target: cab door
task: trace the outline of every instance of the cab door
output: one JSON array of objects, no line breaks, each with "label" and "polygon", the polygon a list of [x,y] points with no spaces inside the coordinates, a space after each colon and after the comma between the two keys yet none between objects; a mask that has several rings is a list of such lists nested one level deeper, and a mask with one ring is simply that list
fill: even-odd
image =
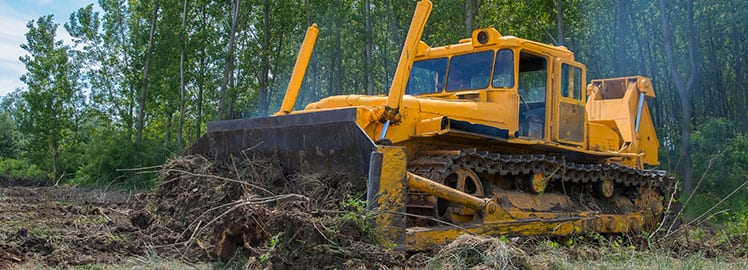
[{"label": "cab door", "polygon": [[560,143],[581,146],[585,144],[586,135],[584,93],[585,89],[584,84],[586,71],[584,66],[576,62],[557,59],[554,66],[554,77],[553,98],[554,100],[552,136],[554,140]]}]

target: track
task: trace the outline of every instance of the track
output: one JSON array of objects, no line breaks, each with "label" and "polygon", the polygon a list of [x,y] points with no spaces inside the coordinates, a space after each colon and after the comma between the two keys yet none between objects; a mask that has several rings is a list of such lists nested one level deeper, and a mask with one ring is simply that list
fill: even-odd
[{"label": "track", "polygon": [[[509,185],[503,185],[502,189],[522,190],[527,192],[542,193],[553,186],[565,188],[575,186],[578,190],[591,191],[601,198],[609,198],[622,195],[629,197],[634,203],[636,198],[641,197],[640,188],[657,191],[659,195],[666,197],[666,172],[657,170],[642,170],[617,164],[583,164],[566,161],[564,158],[539,154],[533,155],[514,155],[484,152],[473,149],[451,151],[432,151],[420,153],[408,164],[408,171],[447,185],[478,197],[486,197],[492,187],[486,185],[485,177],[508,179]],[[440,217],[442,213],[437,213],[438,200],[428,194],[412,191],[408,192],[408,212],[419,215]],[[655,198],[647,198],[651,201]]]}]

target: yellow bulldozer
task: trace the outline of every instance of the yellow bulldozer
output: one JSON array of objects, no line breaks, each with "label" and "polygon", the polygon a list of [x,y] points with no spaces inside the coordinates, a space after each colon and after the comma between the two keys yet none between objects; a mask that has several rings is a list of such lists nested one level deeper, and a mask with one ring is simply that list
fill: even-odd
[{"label": "yellow bulldozer", "polygon": [[293,109],[318,33],[317,25],[308,27],[280,111],[270,117],[209,122],[207,132],[187,152],[215,158],[238,156],[248,149],[257,153],[277,156],[286,170],[299,173],[320,172],[345,176],[366,187],[368,207],[377,213],[375,224],[389,246],[407,250],[423,250],[464,234],[499,235],[567,235],[586,232],[613,233],[652,231],[662,219],[670,196],[666,172],[644,168],[658,165],[658,141],[646,101],[655,96],[651,80],[640,76],[587,81],[585,66],[574,59],[574,54],[566,48],[503,35],[493,28],[473,30],[471,37],[448,46],[432,47],[420,40],[432,8],[431,1],[422,0],[417,5],[388,95],[345,95],[328,97],[307,105],[302,111]]}]

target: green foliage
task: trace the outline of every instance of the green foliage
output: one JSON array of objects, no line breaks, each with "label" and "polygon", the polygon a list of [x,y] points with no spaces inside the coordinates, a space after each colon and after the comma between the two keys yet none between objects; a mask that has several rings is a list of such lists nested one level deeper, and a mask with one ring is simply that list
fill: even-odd
[{"label": "green foliage", "polygon": [[0,109],[0,158],[13,158],[17,157],[20,149],[19,143],[21,135],[18,131],[18,129],[16,124],[11,117],[9,112],[4,111]]},{"label": "green foliage", "polygon": [[0,158],[0,176],[11,179],[30,180],[49,179],[49,175],[36,166],[25,161],[16,159],[6,159]]},{"label": "green foliage", "polygon": [[366,210],[367,201],[354,197],[349,197],[340,203],[342,209],[346,210],[346,211],[342,218],[343,222],[353,222],[356,226],[356,228],[373,242],[378,242],[380,236],[377,230],[374,226],[373,220],[374,216],[372,212]]},{"label": "green foliage", "polygon": [[26,65],[27,73],[20,78],[28,87],[27,92],[22,92],[19,106],[23,112],[18,114],[18,120],[22,131],[28,138],[27,148],[28,156],[33,163],[41,166],[57,177],[64,173],[61,169],[60,158],[66,155],[67,147],[76,145],[76,125],[80,115],[78,111],[82,105],[82,97],[78,91],[77,79],[79,75],[70,62],[68,56],[68,48],[62,45],[61,41],[55,40],[57,24],[53,23],[53,17],[49,14],[27,24],[29,30],[26,34],[26,43],[21,46],[28,54],[19,59]]},{"label": "green foliage", "polygon": [[[685,209],[686,216],[692,218],[700,215],[725,198],[748,180],[746,173],[748,169],[748,136],[736,129],[734,125],[724,118],[710,118],[695,130],[691,139],[693,152],[692,156],[694,167],[694,175],[700,178],[701,183],[692,200]],[[721,222],[730,220],[735,216],[741,216],[748,215],[748,201],[744,200],[748,197],[748,189],[744,187],[726,200],[710,213],[723,213],[713,216],[715,220]],[[687,194],[681,197],[687,197]]]},{"label": "green foliage", "polygon": [[88,162],[77,170],[75,178],[70,181],[71,184],[94,186],[101,186],[110,185],[131,190],[139,190],[151,188],[156,184],[156,176],[154,172],[149,173],[137,170],[137,168],[161,165],[169,154],[152,141],[145,141],[141,151],[136,151],[129,139],[117,134],[110,134],[109,136],[97,137],[93,138],[94,144],[90,145],[84,156],[88,158]]}]

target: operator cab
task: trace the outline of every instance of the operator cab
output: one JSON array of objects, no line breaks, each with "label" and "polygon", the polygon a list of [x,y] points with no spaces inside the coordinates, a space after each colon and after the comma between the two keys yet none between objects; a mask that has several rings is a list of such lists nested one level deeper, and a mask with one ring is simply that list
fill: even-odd
[{"label": "operator cab", "polygon": [[[544,44],[509,36],[502,36],[494,28],[474,30],[472,38],[462,40],[457,44],[433,48],[423,43],[413,64],[406,88],[406,94],[426,98],[485,103],[490,103],[501,107],[501,113],[483,118],[489,125],[514,131],[517,137],[532,140],[539,139],[577,146],[583,146],[586,129],[584,122],[585,70],[583,65],[574,61],[574,55],[564,47]],[[517,119],[516,121],[506,121],[506,117]],[[491,123],[495,119],[501,119]]]},{"label": "operator cab", "polygon": [[536,139],[543,138],[544,134],[546,118],[546,93],[548,73],[548,65],[545,57],[521,51],[519,53],[518,79],[515,84],[515,50],[507,48],[474,52],[449,57],[445,57],[415,61],[412,67],[405,94],[417,96],[451,97],[468,91],[489,90],[510,91],[516,89],[519,96],[518,132],[520,137]]}]

